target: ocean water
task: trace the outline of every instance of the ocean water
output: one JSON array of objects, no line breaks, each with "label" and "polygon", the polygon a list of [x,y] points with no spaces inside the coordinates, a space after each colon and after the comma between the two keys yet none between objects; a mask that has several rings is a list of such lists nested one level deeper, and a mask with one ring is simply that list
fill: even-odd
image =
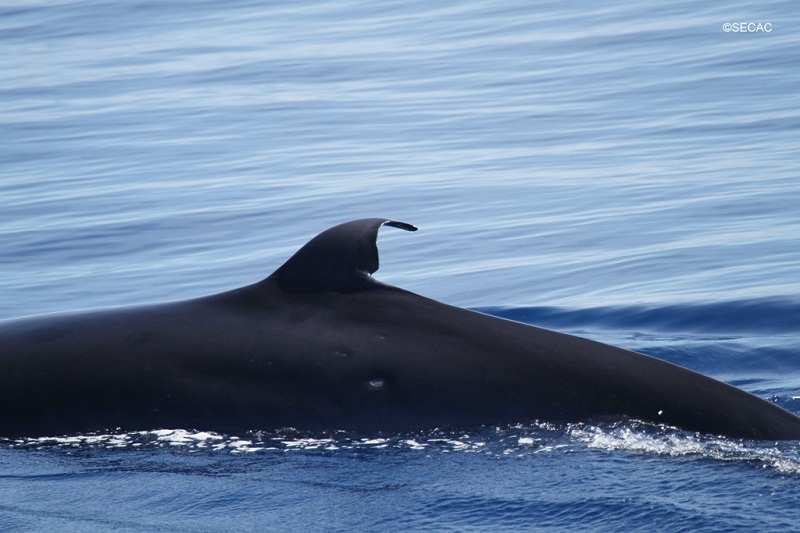
[{"label": "ocean water", "polygon": [[[496,1],[430,2],[121,2],[64,0],[0,2],[0,319],[69,310],[181,299],[233,288],[263,279],[312,236],[338,222],[369,216],[396,218],[419,226],[414,235],[385,228],[380,235],[380,280],[445,302],[638,350],[727,381],[800,414],[800,11],[790,1],[573,3]],[[252,433],[247,439],[183,428],[132,434],[90,435],[0,443],[0,531],[800,531],[800,445],[716,439],[635,424],[554,426],[522,420],[520,426],[436,430],[414,434],[362,436]],[[770,31],[725,31],[724,23],[752,23]]]}]

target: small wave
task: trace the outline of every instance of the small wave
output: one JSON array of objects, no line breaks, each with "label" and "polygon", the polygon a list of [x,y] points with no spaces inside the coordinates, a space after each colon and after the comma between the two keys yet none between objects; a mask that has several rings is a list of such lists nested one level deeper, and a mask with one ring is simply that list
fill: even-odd
[{"label": "small wave", "polygon": [[237,453],[253,452],[265,449],[248,439],[209,432],[174,429],[163,429],[161,430],[103,434],[91,434],[70,436],[25,438],[6,441],[11,447],[29,449],[67,449],[91,450],[96,449],[139,449],[178,448],[188,451],[227,451]]},{"label": "small wave", "polygon": [[696,435],[665,428],[659,431],[626,426],[604,428],[593,426],[578,426],[570,428],[569,433],[572,438],[584,444],[589,448],[614,452],[621,451],[654,455],[666,455],[674,457],[696,457],[728,462],[745,462],[764,468],[771,469],[781,474],[800,475],[800,448],[796,442],[790,442],[775,444],[756,443],[718,438],[700,437]]},{"label": "small wave", "polygon": [[711,459],[717,461],[746,463],[787,475],[800,475],[800,445],[796,442],[764,443],[703,436],[669,427],[631,421],[604,426],[585,424],[556,425],[548,423],[538,423],[478,428],[471,430],[439,430],[376,436],[359,436],[343,432],[321,435],[308,435],[289,430],[278,432],[254,432],[248,437],[232,436],[210,432],[170,429],[142,432],[20,439],[6,442],[11,448],[60,451],[125,450],[173,450],[183,453],[207,453],[227,455],[285,453],[387,453],[424,452],[429,454],[478,453],[500,458],[532,459],[540,454],[572,453],[589,450],[687,458]]},{"label": "small wave", "polygon": [[52,450],[81,450],[104,449],[109,450],[172,449],[188,452],[208,452],[247,453],[277,451],[320,451],[402,449],[419,451],[433,449],[443,453],[451,452],[478,451],[485,447],[485,442],[473,440],[470,434],[433,431],[428,433],[402,434],[372,437],[355,436],[345,432],[337,432],[330,435],[305,435],[293,431],[281,432],[254,432],[249,438],[209,432],[178,429],[162,429],[162,430],[52,437],[25,438],[5,441],[10,447],[21,449]]},{"label": "small wave", "polygon": [[530,324],[563,328],[576,328],[589,327],[601,329],[614,329],[694,333],[705,333],[796,334],[800,333],[800,301],[793,299],[766,298],[758,299],[710,303],[660,306],[612,306],[583,309],[569,309],[553,307],[481,307],[474,310],[508,319]]}]

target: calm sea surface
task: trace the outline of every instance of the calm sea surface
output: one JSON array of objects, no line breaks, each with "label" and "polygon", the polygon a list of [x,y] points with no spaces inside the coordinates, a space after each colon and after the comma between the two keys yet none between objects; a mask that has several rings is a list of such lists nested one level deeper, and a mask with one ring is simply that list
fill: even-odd
[{"label": "calm sea surface", "polygon": [[[445,302],[593,338],[660,357],[725,380],[800,414],[800,16],[795,2],[545,2],[480,1],[474,2],[131,2],[63,1],[0,2],[0,319],[75,309],[181,299],[233,288],[263,279],[317,232],[348,219],[385,216],[416,224],[420,232],[381,231],[381,280]],[[288,434],[254,434],[248,439],[177,429],[170,431],[0,443],[0,531],[534,531],[800,531],[800,445],[711,439],[631,425],[605,427],[532,425],[356,438],[346,434],[311,440]],[[743,23],[750,31],[725,31],[724,23]]]}]

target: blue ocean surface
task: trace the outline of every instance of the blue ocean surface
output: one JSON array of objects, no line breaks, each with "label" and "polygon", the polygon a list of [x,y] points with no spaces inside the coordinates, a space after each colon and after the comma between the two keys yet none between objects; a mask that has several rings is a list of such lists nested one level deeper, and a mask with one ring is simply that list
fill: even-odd
[{"label": "blue ocean surface", "polygon": [[[474,2],[188,2],[28,1],[0,3],[0,319],[79,309],[174,300],[232,289],[265,278],[313,235],[341,221],[372,216],[399,219],[421,228],[415,233],[381,231],[379,279],[440,301],[637,350],[724,380],[800,415],[800,12],[791,1],[570,3],[481,0]],[[155,428],[149,432],[24,439],[0,442],[0,531],[800,531],[800,443],[732,441],[630,422],[602,426],[521,421],[519,425],[378,435],[266,433],[232,436],[191,428]]]}]

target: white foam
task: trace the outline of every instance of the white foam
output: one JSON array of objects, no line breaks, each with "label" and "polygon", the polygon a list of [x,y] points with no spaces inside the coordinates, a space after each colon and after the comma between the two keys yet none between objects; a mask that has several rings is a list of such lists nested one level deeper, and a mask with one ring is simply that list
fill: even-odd
[{"label": "white foam", "polygon": [[339,452],[373,450],[403,450],[432,453],[483,453],[522,458],[544,453],[568,453],[582,448],[612,452],[707,458],[722,461],[737,461],[772,469],[782,474],[800,475],[800,447],[795,442],[779,443],[772,445],[719,438],[706,438],[672,428],[634,424],[604,427],[579,424],[558,427],[551,424],[518,425],[509,427],[486,428],[475,433],[450,433],[437,430],[426,433],[385,437],[357,438],[341,432],[327,438],[295,437],[278,434],[256,434],[248,438],[179,429],[164,429],[142,432],[21,439],[12,441],[12,447],[59,448],[143,449],[154,448],[179,449],[194,452],[249,454],[260,452]]},{"label": "white foam", "polygon": [[693,456],[709,458],[714,460],[758,463],[763,468],[771,468],[783,474],[791,474],[800,475],[800,449],[796,444],[786,443],[783,450],[776,445],[733,440],[722,438],[702,438],[695,435],[668,429],[655,433],[630,427],[602,428],[591,426],[571,428],[569,435],[593,449],[685,457]]}]

